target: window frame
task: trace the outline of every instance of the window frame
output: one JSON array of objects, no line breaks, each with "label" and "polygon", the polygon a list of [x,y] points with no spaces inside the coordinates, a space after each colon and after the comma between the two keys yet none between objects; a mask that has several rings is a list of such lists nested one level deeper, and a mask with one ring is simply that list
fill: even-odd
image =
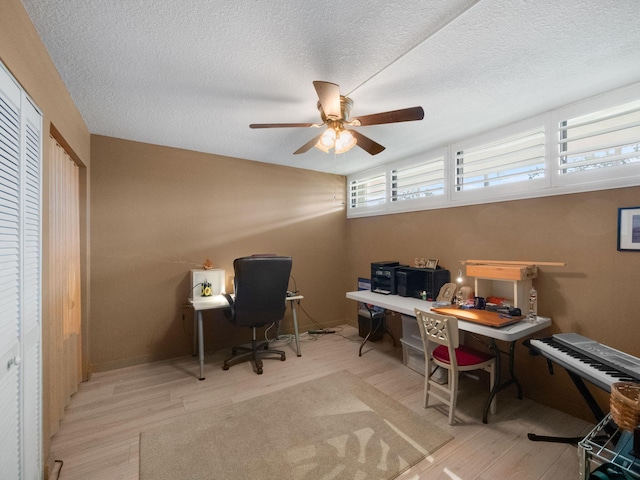
[{"label": "window frame", "polygon": [[[636,84],[612,91],[587,100],[562,107],[552,112],[552,116],[556,134],[551,158],[552,162],[551,172],[553,180],[553,186],[580,191],[596,190],[637,185],[640,183],[640,163],[630,164],[618,167],[593,169],[570,174],[560,174],[560,160],[561,154],[559,150],[555,148],[560,142],[560,122],[569,119],[593,113],[640,99],[640,84]],[[621,177],[620,171],[624,172]]]},{"label": "window frame", "polygon": [[[382,204],[370,207],[347,208],[347,218],[354,218],[414,211],[498,202],[627,187],[640,185],[640,162],[608,168],[602,168],[566,175],[560,175],[559,124],[561,119],[570,119],[640,99],[640,82],[578,101],[483,133],[470,138],[460,140],[414,156],[347,176],[347,190],[352,181],[384,173],[386,177],[386,201]],[[462,150],[508,138],[531,129],[537,125],[544,127],[544,177],[536,179],[456,192],[456,152]],[[435,159],[439,154],[444,155],[444,167],[445,195],[391,202],[392,171]],[[351,198],[348,190],[347,197]]]},{"label": "window frame", "polygon": [[[446,207],[449,202],[447,188],[448,181],[447,162],[447,147],[440,147],[419,156],[413,156],[391,164],[377,167],[348,176],[347,182],[347,195],[348,199],[347,214],[348,218],[415,211],[420,210]],[[444,194],[421,198],[410,199],[401,201],[392,201],[392,191],[393,171],[439,160],[443,158],[444,176]],[[386,180],[385,204],[366,207],[350,207],[351,194],[350,188],[352,182],[374,177],[384,173]]]},{"label": "window frame", "polygon": [[[412,159],[408,161],[396,164],[390,171],[390,186],[389,199],[391,203],[412,202],[423,200],[431,200],[435,197],[446,196],[446,185],[445,176],[446,172],[445,159],[445,151],[443,150],[442,154],[433,156],[428,159]],[[400,198],[401,196],[397,194],[397,190],[404,187],[396,187],[396,182],[406,181],[407,177],[396,178],[402,171],[402,174],[410,170],[416,170],[422,168],[426,171],[416,173],[414,177],[418,179],[440,171],[442,173],[441,177],[436,174],[435,178],[427,183],[416,183],[412,184],[418,188],[427,188],[427,192],[442,190],[442,194],[438,193],[432,195],[420,196],[412,198]],[[436,187],[441,184],[443,188],[430,188],[435,185]],[[422,195],[425,191],[419,191],[415,194]],[[408,195],[407,193],[402,195]]]},{"label": "window frame", "polygon": [[[448,186],[450,190],[450,199],[453,204],[481,203],[498,199],[509,199],[515,196],[528,195],[532,194],[538,190],[549,186],[548,171],[549,167],[548,148],[548,133],[550,125],[549,119],[544,115],[538,115],[459,142],[453,143],[449,146],[449,169],[453,177],[452,181]],[[544,167],[545,175],[541,178],[499,185],[494,185],[483,188],[464,190],[457,190],[456,180],[457,158],[457,152],[493,144],[505,143],[516,136],[536,129],[541,128],[544,133]]]},{"label": "window frame", "polygon": [[[447,164],[447,150],[444,146],[427,152],[423,155],[410,157],[401,161],[393,163],[392,167],[388,169],[389,182],[388,186],[389,190],[387,196],[389,200],[388,204],[387,211],[391,213],[398,213],[426,209],[441,208],[447,205],[448,201],[448,196],[447,185],[449,182]],[[443,195],[436,195],[420,198],[409,199],[401,201],[392,201],[392,190],[393,172],[396,170],[410,168],[435,162],[440,160],[441,158],[443,162],[443,174],[444,190]]]},{"label": "window frame", "polygon": [[[388,196],[389,174],[386,167],[384,166],[360,172],[356,174],[349,176],[346,183],[347,189],[346,196],[347,202],[347,212],[356,212],[368,215],[373,215],[385,212],[387,208]],[[357,182],[371,180],[380,176],[383,176],[385,180],[384,201],[380,204],[366,206],[352,207],[352,183]]]}]

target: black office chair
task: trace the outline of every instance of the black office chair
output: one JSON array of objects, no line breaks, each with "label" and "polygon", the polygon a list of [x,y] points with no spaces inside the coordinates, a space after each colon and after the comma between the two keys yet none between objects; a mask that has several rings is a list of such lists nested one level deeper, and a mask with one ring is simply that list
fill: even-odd
[{"label": "black office chair", "polygon": [[[263,374],[262,358],[266,356],[279,355],[282,362],[286,359],[285,352],[280,350],[272,350],[268,348],[268,342],[258,344],[256,336],[256,328],[283,320],[286,307],[285,301],[292,264],[292,257],[272,256],[253,256],[234,259],[234,266],[235,278],[234,282],[235,298],[228,294],[224,294],[231,308],[225,310],[225,315],[234,325],[250,327],[253,331],[251,348],[237,346],[232,348],[232,357],[224,361],[223,369],[228,370],[231,366],[244,361],[253,360],[258,374]],[[246,352],[238,356],[238,352]]]}]

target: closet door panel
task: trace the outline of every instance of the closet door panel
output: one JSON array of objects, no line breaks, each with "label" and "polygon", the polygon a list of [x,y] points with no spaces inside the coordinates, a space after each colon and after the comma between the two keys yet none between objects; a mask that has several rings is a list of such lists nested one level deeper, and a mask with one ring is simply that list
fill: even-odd
[{"label": "closet door panel", "polygon": [[[41,360],[40,355],[40,338],[27,338],[29,346],[23,350],[25,359],[22,373],[24,378],[23,385],[24,397],[22,403],[22,418],[23,426],[22,430],[23,440],[24,474],[22,478],[26,480],[39,480],[41,476],[41,411],[40,367]],[[39,332],[33,331],[30,336],[39,337]]]},{"label": "closet door panel", "polygon": [[19,109],[21,92],[4,71],[0,69],[0,268],[0,358],[4,357],[19,343],[19,306],[20,252],[20,203],[21,199],[20,188],[20,113]]},{"label": "closet door panel", "polygon": [[2,68],[0,71],[0,478],[21,479],[20,411],[21,391],[20,381],[21,373],[20,314],[21,236],[21,119],[20,106],[22,94],[19,88]]},{"label": "closet door panel", "polygon": [[2,361],[2,368],[0,372],[0,414],[0,471],[3,478],[12,479],[22,478],[20,476],[19,422],[19,366],[8,366],[10,358],[18,357],[18,351],[14,352],[7,352],[7,355],[0,357]]},{"label": "closet door panel", "polygon": [[42,116],[18,84],[0,63],[0,477],[15,480],[42,480],[42,400],[41,361],[41,198]]},{"label": "closet door panel", "polygon": [[23,312],[21,320],[22,328],[21,336],[23,357],[25,358],[21,380],[23,397],[21,402],[22,412],[22,433],[24,480],[37,480],[41,478],[41,433],[42,429],[41,352],[41,195],[41,116],[28,100],[24,105],[24,122],[23,193],[23,246],[22,259],[23,263],[22,288],[21,287]]}]

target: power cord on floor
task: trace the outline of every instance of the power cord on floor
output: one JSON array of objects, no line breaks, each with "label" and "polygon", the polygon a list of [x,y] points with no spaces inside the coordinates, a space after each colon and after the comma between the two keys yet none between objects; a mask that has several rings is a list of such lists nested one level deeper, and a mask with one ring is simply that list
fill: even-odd
[{"label": "power cord on floor", "polygon": [[317,321],[305,310],[303,306],[298,303],[299,308],[318,328],[309,330],[309,334],[320,334],[320,335],[328,333],[338,333],[344,330],[340,327],[334,327],[328,328],[323,325]]},{"label": "power cord on floor", "polygon": [[[304,308],[301,304],[300,300],[296,300],[298,309],[305,314],[308,319],[318,328],[299,333],[299,339],[301,342],[316,341],[322,335],[334,333],[339,333],[344,330],[340,327],[327,328],[313,318]],[[280,335],[276,338],[269,338],[269,332],[277,323],[273,323],[264,331],[265,339],[268,343],[279,342],[284,342],[284,346],[290,344],[295,340],[295,334],[286,334]],[[295,288],[298,289],[295,280],[292,276]]]},{"label": "power cord on floor", "polygon": [[[304,308],[301,304],[301,300],[297,300],[297,305],[300,311],[301,310],[306,315],[308,319],[312,321],[318,328],[318,330],[326,330],[326,328],[313,318]],[[294,286],[294,290],[293,291],[297,292],[301,292],[300,291],[297,286],[297,283],[292,274],[290,277],[293,282]],[[300,334],[300,336],[304,335],[305,334]]]}]

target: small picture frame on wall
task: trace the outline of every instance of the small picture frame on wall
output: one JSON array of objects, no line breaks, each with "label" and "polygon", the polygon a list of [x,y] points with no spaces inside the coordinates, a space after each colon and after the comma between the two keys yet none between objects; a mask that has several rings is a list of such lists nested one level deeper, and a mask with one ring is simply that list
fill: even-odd
[{"label": "small picture frame on wall", "polygon": [[640,206],[636,207],[618,208],[618,236],[617,251],[640,251]]},{"label": "small picture frame on wall", "polygon": [[425,267],[429,269],[436,269],[438,264],[438,259],[428,259],[425,264]]}]

